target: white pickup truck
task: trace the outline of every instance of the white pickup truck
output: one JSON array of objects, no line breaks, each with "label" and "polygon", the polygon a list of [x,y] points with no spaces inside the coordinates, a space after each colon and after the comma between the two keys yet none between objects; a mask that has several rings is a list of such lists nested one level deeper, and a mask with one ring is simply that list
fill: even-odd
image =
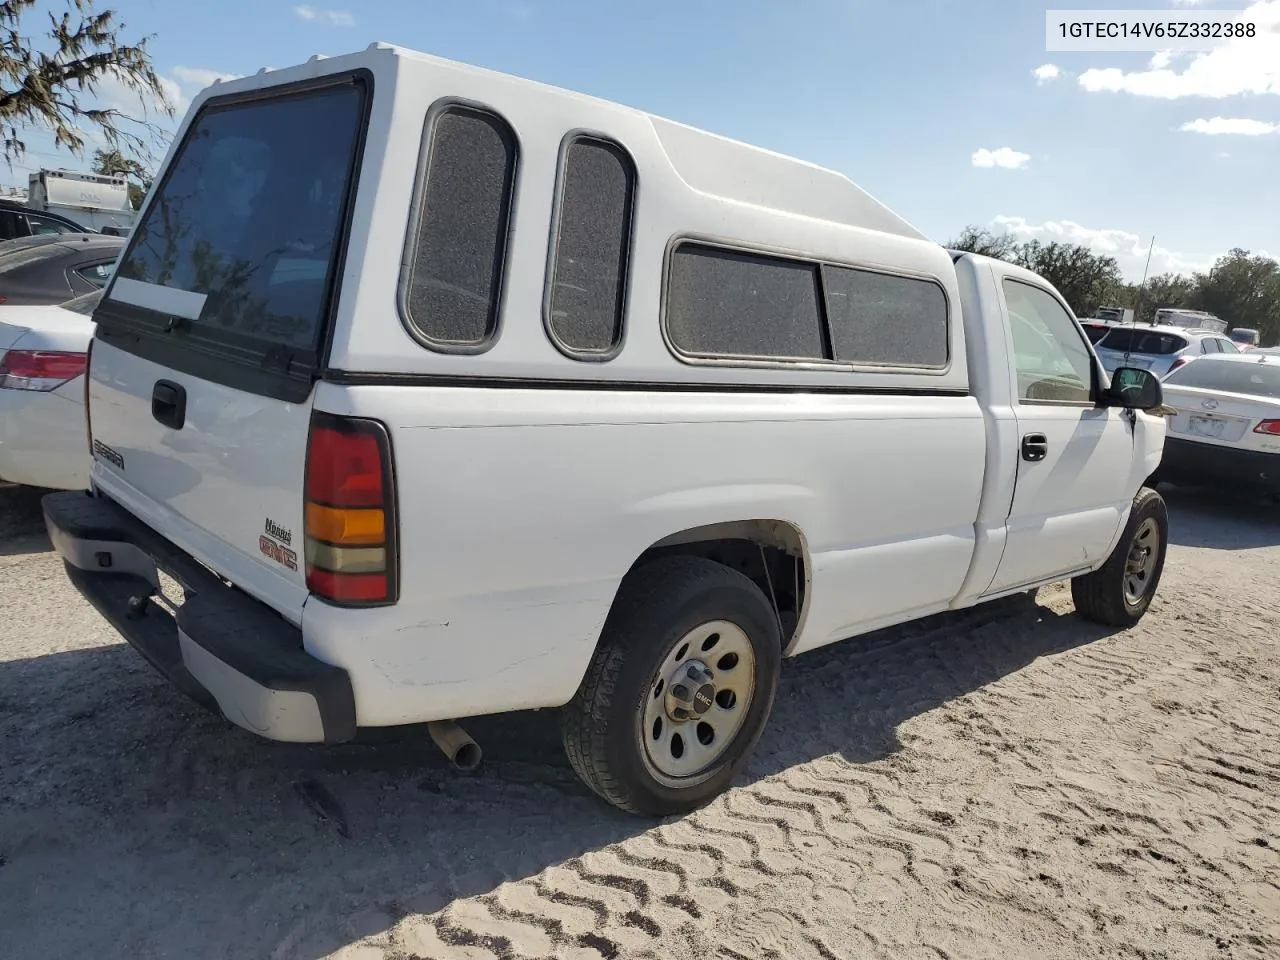
[{"label": "white pickup truck", "polygon": [[46,525],[74,583],[142,654],[176,684],[247,730],[281,741],[346,742],[361,728],[421,723],[461,767],[480,758],[458,718],[533,708],[562,708],[566,753],[586,784],[611,803],[647,815],[691,809],[724,790],[763,731],[784,658],[871,630],[1068,579],[1083,616],[1124,627],[1144,615],[1162,573],[1168,520],[1162,498],[1143,483],[1160,462],[1164,435],[1159,381],[1141,369],[1105,375],[1069,307],[1041,277],[1005,263],[942,249],[841,175],[614,104],[378,44],[365,51],[217,84],[194,101],[97,311],[87,382],[92,489],[46,497]]}]

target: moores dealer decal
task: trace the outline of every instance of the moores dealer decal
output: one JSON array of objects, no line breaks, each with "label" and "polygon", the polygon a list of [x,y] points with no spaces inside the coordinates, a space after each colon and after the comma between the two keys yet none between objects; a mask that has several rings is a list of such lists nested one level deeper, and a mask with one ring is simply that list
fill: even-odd
[{"label": "moores dealer decal", "polygon": [[274,522],[271,518],[266,518],[264,532],[259,539],[260,553],[291,570],[297,570],[297,554],[290,546],[292,541],[292,534],[290,530]]}]

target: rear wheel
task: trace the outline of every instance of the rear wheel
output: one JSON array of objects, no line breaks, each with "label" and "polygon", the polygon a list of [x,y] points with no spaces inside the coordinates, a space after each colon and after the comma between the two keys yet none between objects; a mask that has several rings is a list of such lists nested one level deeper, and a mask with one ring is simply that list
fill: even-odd
[{"label": "rear wheel", "polygon": [[1167,509],[1161,494],[1145,486],[1135,498],[1125,530],[1106,563],[1099,570],[1072,579],[1072,595],[1078,612],[1087,619],[1109,625],[1127,627],[1134,625],[1144,616],[1152,601],[1163,571],[1168,539]]},{"label": "rear wheel", "polygon": [[624,581],[591,664],[573,700],[564,709],[562,729],[566,752],[578,776],[602,798],[631,813],[665,815],[697,809],[723,791],[746,761],[763,730],[775,696],[781,659],[781,641],[775,611],[759,587],[744,575],[707,559],[677,556],[655,561],[633,571]]}]

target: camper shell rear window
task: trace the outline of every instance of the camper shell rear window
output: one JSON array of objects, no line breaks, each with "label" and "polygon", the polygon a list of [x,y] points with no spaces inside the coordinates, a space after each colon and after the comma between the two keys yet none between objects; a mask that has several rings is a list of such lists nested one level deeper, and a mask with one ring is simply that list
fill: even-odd
[{"label": "camper shell rear window", "polygon": [[373,81],[363,72],[208,102],[195,117],[120,260],[115,281],[95,313],[103,338],[168,366],[238,388],[296,401],[307,396],[325,344],[346,240],[347,226]]}]

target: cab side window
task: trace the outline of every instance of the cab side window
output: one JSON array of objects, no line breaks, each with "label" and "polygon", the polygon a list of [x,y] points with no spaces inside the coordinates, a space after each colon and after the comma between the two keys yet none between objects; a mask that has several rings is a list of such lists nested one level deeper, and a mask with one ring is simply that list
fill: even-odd
[{"label": "cab side window", "polygon": [[1028,402],[1088,403],[1092,400],[1093,360],[1086,340],[1065,308],[1048,292],[1030,284],[1007,278],[1002,281],[1014,348],[1019,400]]},{"label": "cab side window", "polygon": [[71,232],[69,228],[55,221],[32,215],[26,215],[25,217],[31,235],[64,234]]}]

